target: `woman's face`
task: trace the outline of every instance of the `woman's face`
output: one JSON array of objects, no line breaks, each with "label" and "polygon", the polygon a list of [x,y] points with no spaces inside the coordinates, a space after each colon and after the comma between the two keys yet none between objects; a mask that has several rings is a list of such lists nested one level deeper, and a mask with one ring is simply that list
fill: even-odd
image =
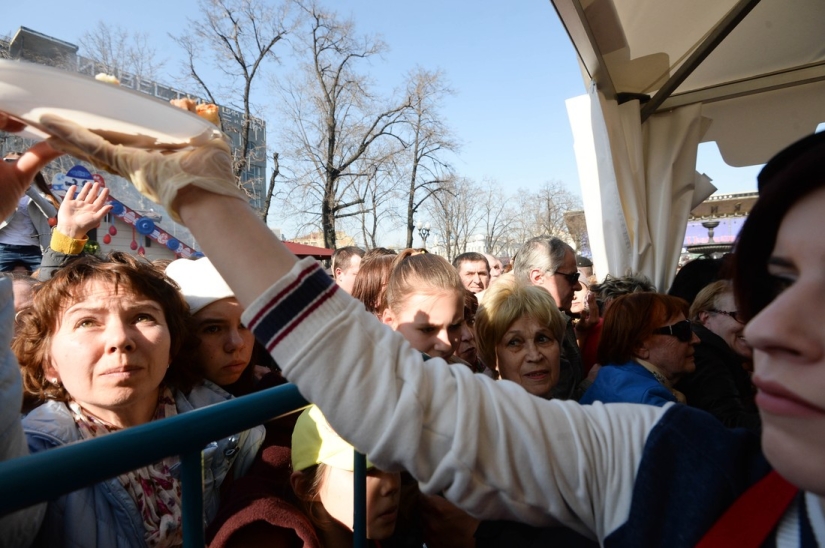
[{"label": "woman's face", "polygon": [[399,305],[395,311],[388,308],[385,312],[383,320],[395,330],[401,333],[415,349],[432,357],[448,358],[458,349],[463,321],[463,295],[457,291],[437,290],[427,293],[414,293]]},{"label": "woman's face", "polygon": [[[390,537],[394,531],[398,515],[401,482],[399,473],[393,473],[374,470],[367,473],[366,483],[367,523],[367,537],[374,540],[382,540]],[[320,501],[329,515],[349,529],[353,530],[353,472],[331,467],[326,468],[325,476],[319,490]]]},{"label": "woman's face", "polygon": [[[694,346],[700,342],[697,336],[691,332],[689,340],[684,341],[671,334],[653,334],[644,341],[639,352],[639,357],[652,363],[670,383],[675,383],[685,375],[695,370],[694,355]],[[686,317],[681,313],[661,326],[663,327],[684,322]]]},{"label": "woman's face", "polygon": [[519,384],[532,395],[549,398],[551,390],[558,383],[560,364],[560,345],[549,328],[543,325],[531,316],[523,316],[514,322],[507,330],[496,346],[496,353],[498,369],[502,378]]},{"label": "woman's face", "polygon": [[52,336],[45,373],[47,379],[60,381],[70,396],[89,412],[114,425],[124,427],[150,421],[157,404],[158,390],[170,363],[171,338],[161,304],[122,288],[117,293],[113,284],[101,281],[90,281],[78,290],[79,299],[68,306],[60,317],[56,331]]},{"label": "woman's face", "polygon": [[704,326],[724,340],[734,352],[747,359],[752,358],[752,350],[744,336],[745,325],[724,312],[737,313],[733,294],[728,292],[720,295],[715,299],[714,307],[719,312],[704,312],[699,315]]},{"label": "woman's face", "polygon": [[825,227],[822,213],[825,209],[825,189],[821,189],[804,198],[788,211],[781,224],[767,268],[778,293],[774,300],[748,323],[744,333],[754,349],[754,383],[758,390],[756,400],[762,419],[762,445],[767,457],[776,469],[791,482],[820,496],[825,496],[825,478],[821,464],[825,456],[825,242],[821,235]]},{"label": "woman's face", "polygon": [[198,311],[193,317],[196,324],[196,332],[201,342],[197,350],[197,362],[205,378],[221,386],[226,386],[234,383],[238,380],[250,361],[254,343],[254,334],[241,323],[241,316],[244,310],[236,298],[232,297],[216,301]]}]

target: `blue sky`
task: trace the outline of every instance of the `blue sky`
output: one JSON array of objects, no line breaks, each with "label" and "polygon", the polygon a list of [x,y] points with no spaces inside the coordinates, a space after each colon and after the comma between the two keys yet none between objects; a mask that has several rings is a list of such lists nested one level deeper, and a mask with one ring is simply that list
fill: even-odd
[{"label": "blue sky", "polygon": [[[487,0],[421,0],[405,3],[383,0],[328,0],[326,4],[353,18],[360,33],[380,33],[391,49],[382,60],[375,61],[370,70],[377,84],[388,89],[400,84],[404,74],[416,65],[429,69],[443,69],[456,94],[445,103],[444,115],[464,145],[454,163],[458,173],[479,180],[492,177],[506,188],[535,187],[548,180],[559,180],[576,194],[580,193],[565,99],[584,93],[585,89],[573,48],[549,0],[503,2]],[[170,58],[166,69],[173,69],[179,49],[167,35],[183,31],[187,18],[197,15],[196,0],[120,2],[93,0],[78,2],[43,0],[36,2],[14,2],[4,7],[0,33],[12,33],[22,25],[73,43],[100,20],[148,34],[153,45]],[[698,170],[707,173],[722,192],[755,190],[756,168],[733,169],[723,164],[713,143],[701,145]]]}]

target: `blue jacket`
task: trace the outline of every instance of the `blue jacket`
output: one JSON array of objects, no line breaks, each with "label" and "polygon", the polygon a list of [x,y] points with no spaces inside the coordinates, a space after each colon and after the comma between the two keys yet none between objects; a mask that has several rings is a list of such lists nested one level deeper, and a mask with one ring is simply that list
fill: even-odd
[{"label": "blue jacket", "polygon": [[591,404],[596,401],[607,403],[637,403],[661,406],[669,402],[677,402],[671,391],[656,380],[652,373],[636,362],[631,361],[624,364],[612,364],[602,367],[599,371],[596,379],[580,400],[580,404]]},{"label": "blue jacket", "polygon": [[[143,520],[134,501],[116,477],[65,495],[49,503],[35,546],[68,547],[145,548]],[[219,505],[219,489],[233,464],[234,477],[242,476],[251,464],[263,440],[264,430],[261,425],[253,429],[210,444],[203,452],[204,474],[204,511],[207,523],[215,516]],[[35,409],[23,419],[23,426],[31,453],[47,450],[80,440],[80,434],[66,405],[60,402],[50,401]],[[212,383],[205,382],[186,394],[177,391],[175,397],[178,414],[230,399],[230,395]]]}]

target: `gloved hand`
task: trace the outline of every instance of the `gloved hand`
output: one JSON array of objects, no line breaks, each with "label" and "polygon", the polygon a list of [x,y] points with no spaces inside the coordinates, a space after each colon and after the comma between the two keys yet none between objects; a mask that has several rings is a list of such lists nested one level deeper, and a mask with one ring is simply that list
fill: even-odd
[{"label": "gloved hand", "polygon": [[179,191],[189,185],[195,185],[211,192],[247,201],[247,196],[236,184],[232,169],[232,159],[229,146],[223,139],[214,139],[195,149],[166,152],[150,151],[111,144],[101,137],[74,123],[54,115],[44,115],[41,120],[42,125],[52,137],[47,141],[52,147],[88,162],[100,169],[119,175],[129,180],[144,195],[165,207],[175,221],[182,223],[174,203]]}]

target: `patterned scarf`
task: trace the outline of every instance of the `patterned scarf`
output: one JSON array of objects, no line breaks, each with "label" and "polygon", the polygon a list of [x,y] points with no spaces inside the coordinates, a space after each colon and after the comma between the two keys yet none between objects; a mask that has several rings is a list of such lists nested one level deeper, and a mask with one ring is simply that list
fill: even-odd
[{"label": "patterned scarf", "polygon": [[[172,457],[159,462],[121,475],[117,478],[135,502],[143,520],[146,545],[153,548],[170,548],[182,545],[182,521],[181,488],[179,479],[172,476],[169,468],[178,462],[177,457]],[[76,401],[70,401],[68,405],[83,439],[92,439],[121,429],[104,421],[85,410]],[[172,391],[168,388],[162,385],[159,395],[158,404],[152,420],[157,420],[177,415],[177,411]]]}]

